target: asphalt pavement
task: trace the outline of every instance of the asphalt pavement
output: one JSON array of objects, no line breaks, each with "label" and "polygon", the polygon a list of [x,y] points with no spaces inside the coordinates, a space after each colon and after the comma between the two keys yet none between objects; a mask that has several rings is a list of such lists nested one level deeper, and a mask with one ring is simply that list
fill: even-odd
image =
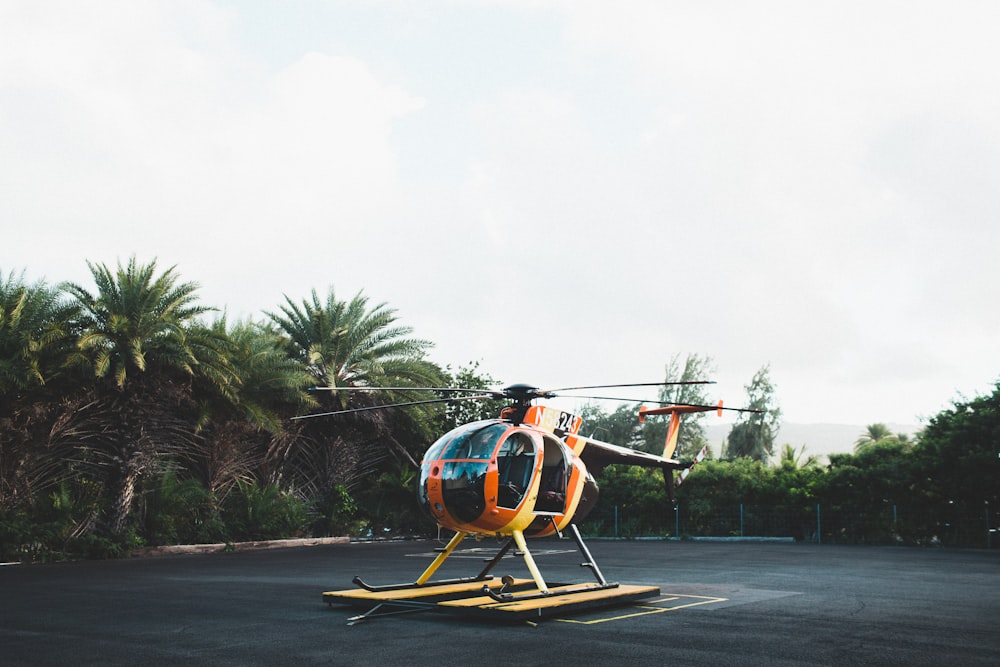
[{"label": "asphalt pavement", "polygon": [[[660,586],[661,596],[628,607],[593,611],[531,623],[502,624],[430,612],[375,618],[353,626],[346,623],[358,610],[323,603],[322,592],[350,587],[355,574],[374,585],[413,581],[441,546],[436,540],[332,545],[218,554],[165,556],[112,561],[0,566],[0,665],[155,665],[164,664],[247,665],[467,665],[657,664],[702,665],[1000,665],[1000,553],[995,551],[732,542],[592,541],[587,544],[608,580]],[[547,580],[572,583],[592,579],[571,541],[550,539],[528,542]],[[468,541],[442,567],[441,578],[478,574],[484,557],[498,547],[495,540]],[[528,575],[522,560],[508,556],[494,574]]]}]

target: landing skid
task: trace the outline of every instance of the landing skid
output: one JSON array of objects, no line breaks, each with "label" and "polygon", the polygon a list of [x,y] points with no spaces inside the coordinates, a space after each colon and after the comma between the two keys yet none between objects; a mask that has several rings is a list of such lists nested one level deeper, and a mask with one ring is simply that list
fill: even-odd
[{"label": "landing skid", "polygon": [[371,619],[425,612],[443,613],[468,619],[492,622],[530,622],[556,616],[564,617],[585,611],[625,605],[661,595],[659,587],[647,586],[618,585],[612,588],[593,586],[587,588],[578,584],[554,584],[547,595],[540,595],[530,579],[520,579],[510,582],[511,589],[518,592],[514,600],[498,601],[494,596],[482,594],[482,587],[476,582],[446,586],[410,588],[374,593],[359,589],[323,593],[323,599],[330,605],[339,604],[352,606],[366,611],[347,619],[347,625],[352,626]]},{"label": "landing skid", "polygon": [[[607,582],[582,539],[575,525],[570,524],[572,536],[585,560],[580,566],[590,568],[597,581],[583,584],[547,584],[536,566],[520,532],[515,532],[476,577],[431,581],[430,577],[467,535],[459,532],[419,578],[411,583],[377,586],[369,585],[356,576],[353,581],[359,588],[323,593],[323,600],[331,606],[335,603],[370,608],[366,612],[348,619],[348,626],[373,618],[429,611],[450,613],[475,618],[510,621],[533,619],[590,609],[628,604],[640,599],[659,596],[659,587],[625,585]],[[516,579],[507,575],[497,581],[489,574],[515,544],[532,575],[532,579]]]}]

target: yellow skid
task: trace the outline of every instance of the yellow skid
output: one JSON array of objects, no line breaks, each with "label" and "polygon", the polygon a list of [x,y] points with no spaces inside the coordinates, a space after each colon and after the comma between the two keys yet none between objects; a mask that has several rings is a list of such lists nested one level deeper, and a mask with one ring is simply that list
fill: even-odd
[{"label": "yellow skid", "polygon": [[610,588],[560,593],[561,589],[580,589],[579,585],[551,587],[549,596],[503,602],[499,602],[488,596],[438,602],[441,607],[473,607],[513,613],[543,609],[558,609],[565,612],[567,608],[578,608],[582,603],[603,603],[595,606],[610,606],[637,599],[658,596],[660,592],[659,587],[645,586],[619,585],[615,588]]},{"label": "yellow skid", "polygon": [[[464,594],[481,593],[484,585],[488,585],[491,589],[499,589],[503,584],[501,580],[492,578],[485,580],[442,585],[416,586],[391,590],[371,591],[359,588],[327,592],[323,592],[323,600],[330,604],[338,602],[353,604],[357,601],[383,602],[389,600],[416,600],[437,597],[446,597],[460,596]],[[530,584],[532,580],[517,580],[515,584]]]},{"label": "yellow skid", "polygon": [[516,579],[508,590],[528,598],[499,601],[482,593],[484,584],[497,591],[503,584],[500,580],[491,579],[484,581],[424,587],[416,586],[394,590],[372,591],[357,589],[325,592],[322,599],[329,604],[345,604],[357,607],[371,607],[370,611],[361,617],[353,617],[352,621],[376,616],[375,611],[381,607],[442,612],[486,620],[513,621],[550,617],[556,614],[566,615],[585,610],[626,605],[639,600],[659,596],[661,590],[655,586],[622,585],[600,588],[577,584],[560,584],[549,587],[549,595],[537,596],[539,590],[531,579]]}]

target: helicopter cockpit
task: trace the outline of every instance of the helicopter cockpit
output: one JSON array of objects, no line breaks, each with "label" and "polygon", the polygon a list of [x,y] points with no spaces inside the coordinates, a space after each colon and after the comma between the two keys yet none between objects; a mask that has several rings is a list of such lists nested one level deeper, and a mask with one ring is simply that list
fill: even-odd
[{"label": "helicopter cockpit", "polygon": [[[419,496],[421,504],[433,517],[440,517],[445,510],[462,523],[474,523],[487,509],[487,476],[494,476],[496,487],[495,506],[513,510],[521,505],[530,486],[540,448],[536,444],[529,433],[512,429],[507,423],[492,421],[466,425],[450,432],[437,441],[427,452],[422,463]],[[434,502],[432,488],[439,489],[440,502]]]},{"label": "helicopter cockpit", "polygon": [[439,459],[442,497],[444,504],[457,519],[466,522],[475,521],[485,509],[485,483],[490,461],[498,440],[507,431],[502,425],[494,425],[483,428],[470,429],[452,438],[440,452]]}]

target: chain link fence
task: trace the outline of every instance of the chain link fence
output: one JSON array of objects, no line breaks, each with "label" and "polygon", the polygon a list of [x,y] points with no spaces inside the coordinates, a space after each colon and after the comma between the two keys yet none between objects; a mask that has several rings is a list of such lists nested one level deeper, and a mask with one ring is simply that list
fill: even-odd
[{"label": "chain link fence", "polygon": [[660,537],[688,539],[695,538],[781,538],[820,544],[872,544],[933,545],[990,548],[1000,548],[1000,517],[987,506],[978,514],[945,510],[941,511],[914,510],[889,503],[862,512],[819,504],[805,506],[742,504],[723,507],[678,503],[677,507],[654,517],[627,506],[614,506],[604,518],[583,523],[584,533],[593,536],[625,538]]}]

